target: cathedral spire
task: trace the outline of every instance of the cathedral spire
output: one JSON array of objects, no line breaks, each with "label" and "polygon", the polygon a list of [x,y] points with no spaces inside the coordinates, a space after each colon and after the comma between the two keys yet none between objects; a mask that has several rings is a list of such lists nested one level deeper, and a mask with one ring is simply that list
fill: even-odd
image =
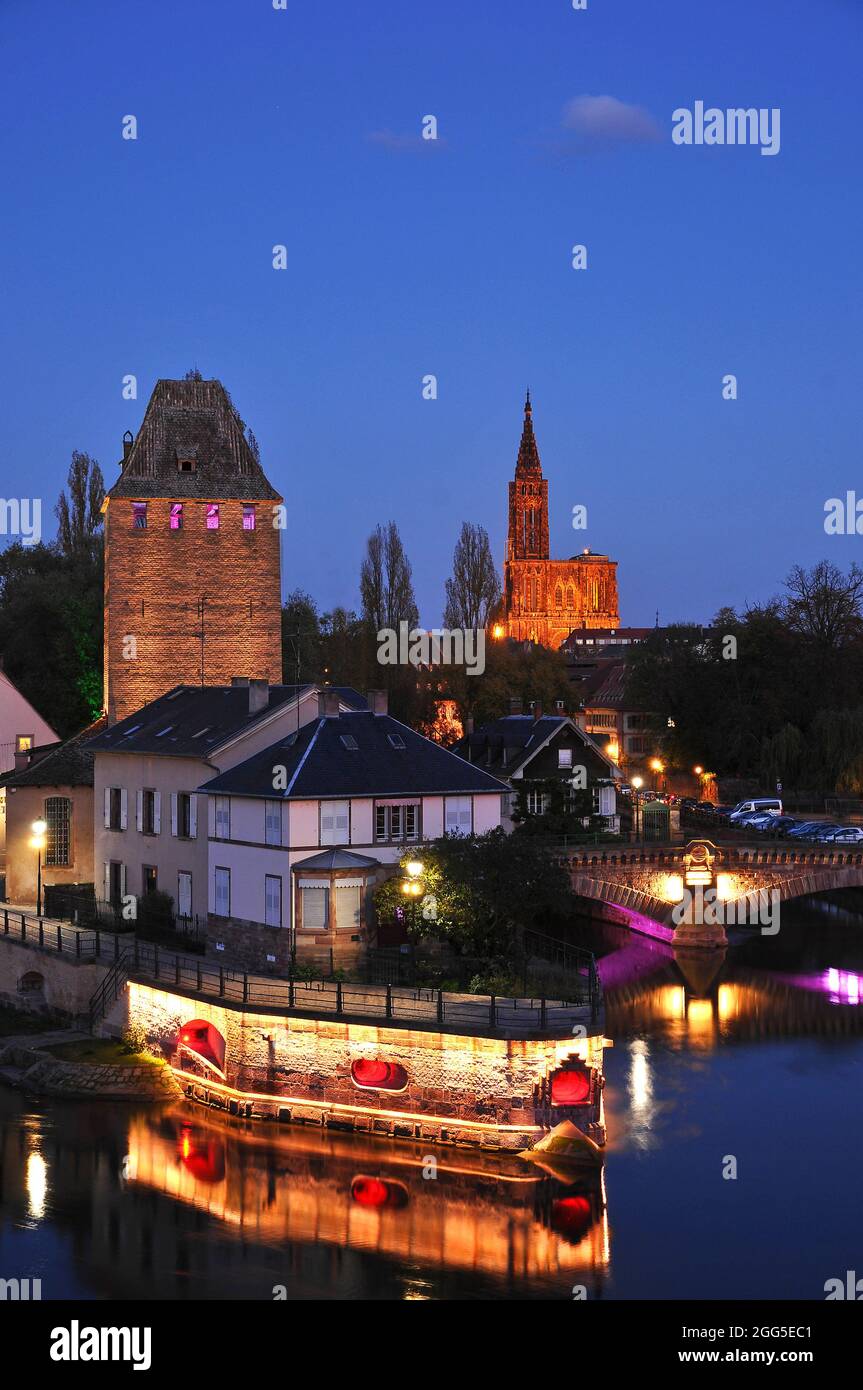
[{"label": "cathedral spire", "polygon": [[532,408],[529,389],[528,388],[524,409],[524,421],[516,468],[516,477],[526,474],[541,475],[541,465],[533,429],[532,416]]}]

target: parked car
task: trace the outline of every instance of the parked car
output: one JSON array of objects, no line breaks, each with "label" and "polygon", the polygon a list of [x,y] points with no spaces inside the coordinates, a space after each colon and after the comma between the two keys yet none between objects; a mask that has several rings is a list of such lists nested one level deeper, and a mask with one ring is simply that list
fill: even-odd
[{"label": "parked car", "polygon": [[779,836],[783,836],[792,827],[796,825],[794,817],[786,815],[769,814],[750,822],[763,832]]},{"label": "parked car", "polygon": [[742,801],[735,806],[730,816],[731,821],[735,822],[744,816],[762,812],[769,812],[777,814],[783,814],[783,805],[781,799],[777,797],[770,798],[755,798]]},{"label": "parked car", "polygon": [[830,841],[836,833],[850,828],[839,824],[822,823],[822,825],[811,833],[810,838],[818,842]]},{"label": "parked car", "polygon": [[847,826],[834,833],[828,838],[830,843],[859,843],[863,842],[863,827],[857,826]]},{"label": "parked car", "polygon": [[789,836],[796,838],[807,838],[812,831],[824,825],[824,821],[814,821],[811,820],[798,823],[795,827],[788,831]]}]

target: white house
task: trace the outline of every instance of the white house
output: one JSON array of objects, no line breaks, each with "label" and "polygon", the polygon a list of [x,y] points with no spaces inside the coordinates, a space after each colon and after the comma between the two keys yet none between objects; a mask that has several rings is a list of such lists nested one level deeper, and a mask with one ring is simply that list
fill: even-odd
[{"label": "white house", "polygon": [[[265,682],[236,677],[230,686],[179,686],[102,732],[87,745],[94,755],[94,856],[97,896],[116,904],[123,898],[162,889],[173,898],[176,915],[204,920],[207,914],[208,892],[207,813],[199,785],[317,717],[319,709],[319,686],[272,686]],[[330,692],[331,699],[346,710],[366,703],[356,691],[341,687]]]},{"label": "white house", "polygon": [[346,710],[334,699],[322,696],[321,717],[202,784],[197,790],[208,797],[209,873],[209,945],[225,959],[253,968],[285,966],[292,950],[311,959],[323,948],[343,962],[360,953],[372,930],[371,891],[413,845],[449,832],[482,834],[500,825],[505,784],[387,715],[385,692],[371,692],[369,710]]}]

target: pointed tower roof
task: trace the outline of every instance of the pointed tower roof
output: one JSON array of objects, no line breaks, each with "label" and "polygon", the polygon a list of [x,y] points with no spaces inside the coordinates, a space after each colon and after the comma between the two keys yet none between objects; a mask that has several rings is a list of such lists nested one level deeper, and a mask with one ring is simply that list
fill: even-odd
[{"label": "pointed tower roof", "polygon": [[541,476],[541,464],[533,429],[532,416],[532,409],[529,390],[528,389],[524,409],[524,421],[516,468],[516,477],[526,474]]},{"label": "pointed tower roof", "polygon": [[[223,384],[215,379],[185,378],[181,380],[160,379],[155,386],[137,437],[128,447],[119,478],[108,491],[108,497],[240,498],[280,501],[280,496],[268,481],[246,438],[244,427]],[[178,469],[179,459],[191,460],[194,466],[186,472]]]}]

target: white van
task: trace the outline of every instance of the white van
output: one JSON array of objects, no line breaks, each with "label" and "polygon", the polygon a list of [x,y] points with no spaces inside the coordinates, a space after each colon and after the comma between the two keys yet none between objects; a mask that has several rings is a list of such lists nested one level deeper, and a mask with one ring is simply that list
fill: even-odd
[{"label": "white van", "polygon": [[783,814],[783,804],[781,798],[775,797],[771,798],[758,798],[745,800],[738,803],[728,817],[731,822],[746,816],[754,814]]}]

